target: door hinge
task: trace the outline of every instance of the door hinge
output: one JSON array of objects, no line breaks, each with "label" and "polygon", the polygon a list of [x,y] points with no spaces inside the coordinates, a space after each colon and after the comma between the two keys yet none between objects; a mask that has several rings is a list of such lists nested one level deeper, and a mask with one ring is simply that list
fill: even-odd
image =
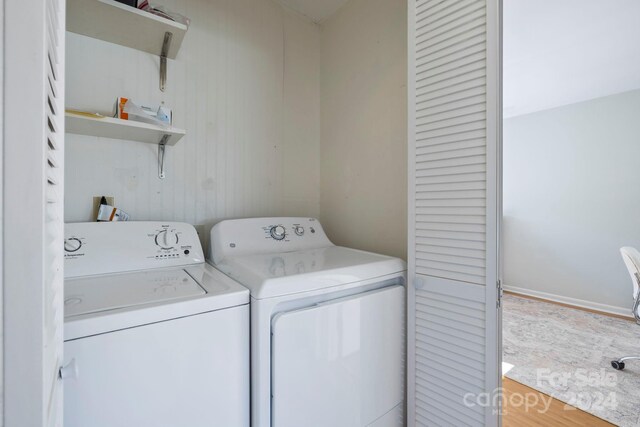
[{"label": "door hinge", "polygon": [[502,304],[502,300],[504,292],[503,287],[502,281],[500,280],[499,279],[496,283],[497,289],[497,308],[500,308]]}]

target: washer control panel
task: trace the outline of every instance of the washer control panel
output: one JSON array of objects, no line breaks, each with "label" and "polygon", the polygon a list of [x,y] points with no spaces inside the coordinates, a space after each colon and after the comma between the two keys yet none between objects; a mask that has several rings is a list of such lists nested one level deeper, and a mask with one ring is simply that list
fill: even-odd
[{"label": "washer control panel", "polygon": [[331,246],[333,245],[325,234],[319,221],[313,218],[278,217],[274,218],[255,218],[223,221],[215,225],[211,230],[210,243],[210,254],[214,264],[227,256],[239,256],[258,253],[270,253],[287,252]]},{"label": "washer control panel", "polygon": [[109,222],[71,223],[65,225],[64,251],[65,255],[65,277],[75,277],[88,275],[103,274],[196,264],[202,263],[204,259],[202,248],[195,229],[192,225],[183,223],[163,222],[148,222]]},{"label": "washer control panel", "polygon": [[308,228],[311,234],[315,234],[318,227],[319,229],[319,223],[314,228],[314,225],[307,225],[306,229],[304,224],[298,223],[288,224],[284,221],[281,223],[275,224],[271,224],[267,226],[263,226],[262,229],[266,232],[268,229],[268,233],[271,238],[277,241],[291,241],[295,236],[299,237],[303,237]]}]

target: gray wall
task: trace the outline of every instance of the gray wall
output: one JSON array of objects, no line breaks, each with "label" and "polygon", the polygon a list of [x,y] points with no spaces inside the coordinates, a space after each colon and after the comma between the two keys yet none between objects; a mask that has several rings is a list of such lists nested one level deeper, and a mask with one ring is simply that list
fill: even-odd
[{"label": "gray wall", "polygon": [[552,294],[561,299],[584,299],[590,307],[615,310],[614,306],[630,313],[632,286],[619,254],[619,247],[626,245],[640,247],[640,90],[620,94],[508,119],[504,122],[504,279],[506,287],[518,287],[536,293]]},{"label": "gray wall", "polygon": [[407,251],[407,100],[406,96],[407,64],[407,15],[406,2],[399,0],[352,0],[321,25],[321,143],[320,218],[333,243],[405,258]]}]

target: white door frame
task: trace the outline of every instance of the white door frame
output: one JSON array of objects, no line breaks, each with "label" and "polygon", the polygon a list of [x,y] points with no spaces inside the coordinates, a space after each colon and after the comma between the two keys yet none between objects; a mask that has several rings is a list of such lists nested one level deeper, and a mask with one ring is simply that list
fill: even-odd
[{"label": "white door frame", "polygon": [[[502,192],[502,0],[487,0],[487,105],[494,107],[487,110],[487,198],[489,202],[487,206],[487,216],[495,218],[496,222],[487,224],[486,248],[487,256],[487,272],[486,297],[487,301],[498,301],[499,305],[496,310],[487,312],[486,326],[487,340],[487,346],[495,346],[497,350],[493,358],[487,357],[486,364],[487,373],[491,369],[495,369],[496,373],[493,384],[487,384],[488,388],[494,391],[496,396],[502,396],[502,343],[501,264]],[[487,426],[498,426],[502,424],[501,414],[502,406],[502,399],[497,400],[498,408],[495,414],[487,413]]]},{"label": "white door frame", "polygon": [[33,119],[40,120],[45,116],[43,98],[46,53],[44,49],[45,29],[45,1],[39,0],[26,2],[19,0],[4,0],[5,33],[8,40],[4,44],[5,66],[4,99],[6,107],[4,111],[3,182],[3,234],[4,374],[4,422],[6,427],[23,425],[42,426],[45,410],[41,396],[44,385],[42,350],[44,343],[43,333],[33,335],[35,331],[43,330],[44,316],[43,291],[40,286],[44,272],[42,253],[44,229],[43,216],[44,184],[42,162],[43,157],[44,123],[34,123]]},{"label": "white door frame", "polygon": [[[0,179],[0,189],[3,188],[4,181],[3,177],[4,171],[4,69],[4,58],[5,54],[4,43],[4,0],[0,0],[0,45],[3,49],[0,53],[0,154]],[[0,274],[0,328],[3,339],[0,342],[0,366],[4,366],[4,296],[4,274]],[[3,243],[0,246],[0,272],[4,272],[4,207],[3,202],[4,196],[3,191],[0,191],[0,238]],[[4,399],[0,399],[0,425],[4,426]],[[4,369],[0,370],[0,389],[4,395],[6,393],[4,385]]]}]

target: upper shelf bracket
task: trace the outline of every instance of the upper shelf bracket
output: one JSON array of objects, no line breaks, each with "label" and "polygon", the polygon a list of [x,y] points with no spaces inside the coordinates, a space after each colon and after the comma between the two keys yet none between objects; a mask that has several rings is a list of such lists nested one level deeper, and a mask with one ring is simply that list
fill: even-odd
[{"label": "upper shelf bracket", "polygon": [[173,33],[169,32],[165,32],[164,37],[160,58],[160,90],[164,92],[166,87],[167,71],[167,57],[171,44]]},{"label": "upper shelf bracket", "polygon": [[66,29],[69,31],[153,54],[160,56],[160,88],[163,92],[166,88],[167,70],[167,59],[175,59],[188,29],[186,25],[113,0],[67,0],[67,9]]}]

